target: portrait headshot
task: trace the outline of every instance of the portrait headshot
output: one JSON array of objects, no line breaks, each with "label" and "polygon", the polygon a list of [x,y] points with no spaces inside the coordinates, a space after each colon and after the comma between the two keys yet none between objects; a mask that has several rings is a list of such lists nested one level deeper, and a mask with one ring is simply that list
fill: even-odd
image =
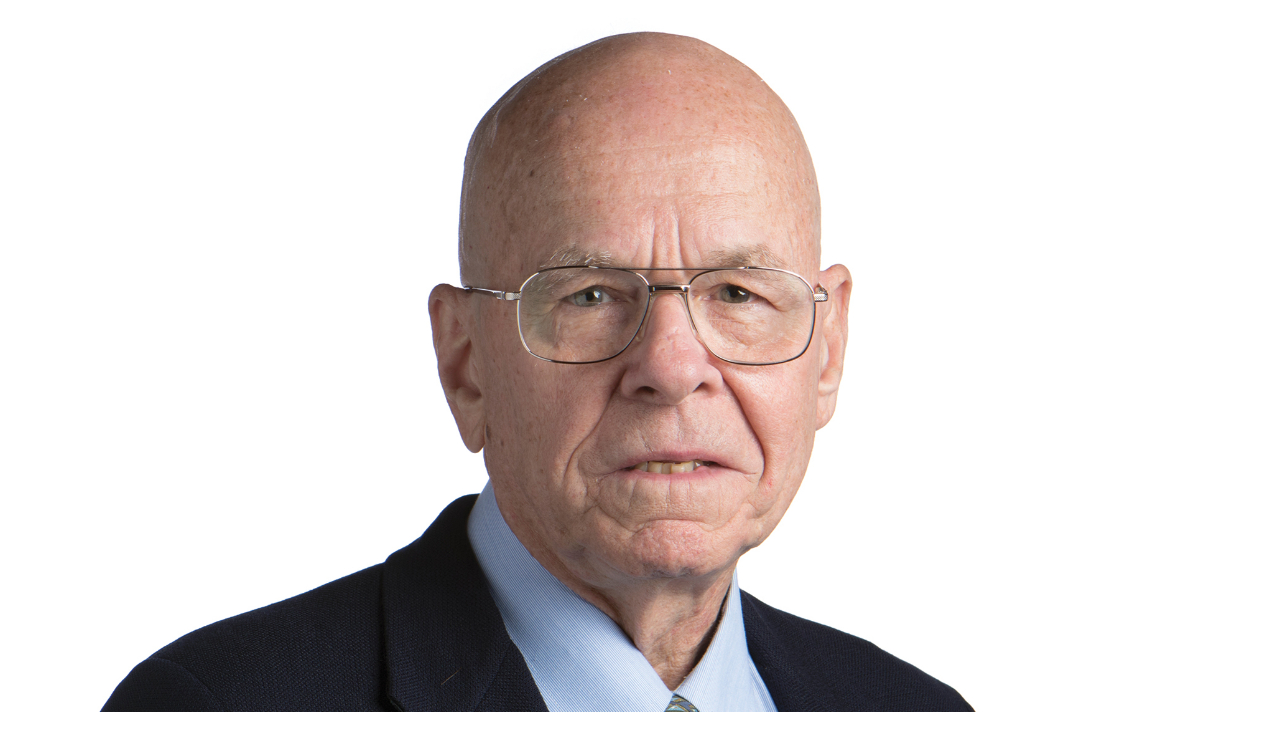
[{"label": "portrait headshot", "polygon": [[800,128],[780,98],[745,65],[706,43],[682,36],[637,32],[606,38],[560,55],[518,82],[484,115],[472,137],[463,171],[458,256],[463,286],[437,285],[430,297],[431,328],[441,385],[466,448],[483,454],[489,480],[480,494],[452,502],[419,539],[378,565],[299,596],[190,633],[135,667],[106,702],[105,710],[537,710],[576,711],[971,710],[954,689],[859,638],[778,611],[737,590],[736,560],[772,533],[801,484],[815,435],[835,411],[845,352],[851,274],[840,263],[820,270],[820,204],[816,178]]},{"label": "portrait headshot", "polygon": [[983,712],[1006,722],[1067,703],[1063,723],[1095,716],[1255,719],[1270,681],[1274,502],[1280,433],[1280,220],[1274,215],[1280,105],[1271,93],[1280,65],[1264,13],[1122,4],[1037,10],[1000,3],[761,7],[660,3],[649,12],[572,3],[455,8],[267,3],[201,8],[145,4],[11,12],[0,40],[19,63],[1,74],[17,113],[6,115],[2,273],[4,480],[12,511],[6,564],[15,583],[8,691],[31,700],[90,711]]}]

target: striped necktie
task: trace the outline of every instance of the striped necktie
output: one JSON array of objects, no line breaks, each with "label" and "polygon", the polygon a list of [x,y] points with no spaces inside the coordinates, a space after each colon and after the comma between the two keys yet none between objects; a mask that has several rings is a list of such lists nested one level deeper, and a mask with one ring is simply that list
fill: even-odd
[{"label": "striped necktie", "polygon": [[699,712],[699,710],[688,700],[678,694],[673,694],[665,712]]}]

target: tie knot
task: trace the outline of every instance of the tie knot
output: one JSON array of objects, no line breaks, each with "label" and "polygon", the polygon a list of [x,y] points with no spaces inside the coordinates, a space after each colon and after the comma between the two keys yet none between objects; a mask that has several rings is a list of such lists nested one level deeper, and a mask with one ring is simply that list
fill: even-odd
[{"label": "tie knot", "polygon": [[699,712],[699,710],[688,700],[678,694],[673,694],[665,712]]}]

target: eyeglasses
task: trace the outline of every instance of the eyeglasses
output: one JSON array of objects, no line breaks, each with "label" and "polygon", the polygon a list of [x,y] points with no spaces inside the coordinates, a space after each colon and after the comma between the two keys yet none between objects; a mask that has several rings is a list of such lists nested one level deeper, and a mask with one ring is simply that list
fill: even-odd
[{"label": "eyeglasses", "polygon": [[[746,365],[780,364],[800,357],[807,349],[813,334],[817,302],[827,302],[828,292],[820,285],[815,289],[800,275],[780,269],[757,267],[706,269],[627,269],[592,266],[567,266],[540,270],[525,280],[517,293],[466,286],[463,290],[484,293],[505,301],[516,301],[519,333],[525,349],[535,357],[556,363],[583,364],[605,361],[622,353],[641,331],[654,294],[670,291],[681,296],[694,333],[715,357],[731,363]],[[639,271],[701,271],[684,284],[652,284]]]}]

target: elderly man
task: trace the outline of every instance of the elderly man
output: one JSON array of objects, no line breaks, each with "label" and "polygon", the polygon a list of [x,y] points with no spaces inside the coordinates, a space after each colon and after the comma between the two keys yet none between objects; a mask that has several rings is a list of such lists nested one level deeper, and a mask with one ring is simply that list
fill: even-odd
[{"label": "elderly man", "polygon": [[175,642],[138,666],[118,687],[105,709],[707,710],[964,710],[970,707],[954,690],[859,638],[774,610],[736,588],[736,561],[773,531],[801,484],[817,430],[833,416],[845,349],[850,273],[841,264],[819,271],[819,196],[803,136],[784,104],[753,72],[718,50],[692,39],[656,34],[609,37],[553,60],[517,84],[482,118],[467,153],[459,229],[462,288],[441,285],[432,292],[430,310],[442,385],[466,446],[483,454],[491,481],[478,496],[454,501],[420,539],[379,565],[281,603],[206,627]]}]

